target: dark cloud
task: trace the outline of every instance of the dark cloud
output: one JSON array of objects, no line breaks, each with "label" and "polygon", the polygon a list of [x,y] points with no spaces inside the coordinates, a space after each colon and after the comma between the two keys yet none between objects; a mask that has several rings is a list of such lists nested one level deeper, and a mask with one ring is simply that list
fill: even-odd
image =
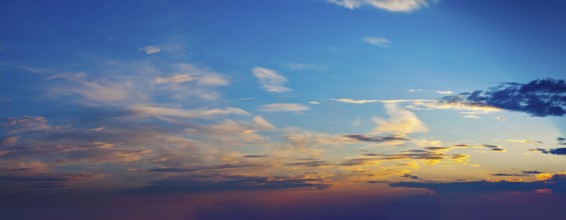
[{"label": "dark cloud", "polygon": [[252,168],[262,167],[265,165],[257,164],[224,164],[222,165],[205,167],[183,168],[177,168],[173,167],[169,168],[157,168],[149,169],[148,172],[152,172],[171,173],[183,173],[188,172],[207,171],[216,170],[231,169]]},{"label": "dark cloud", "polygon": [[421,180],[422,179],[417,176],[408,174],[405,174],[402,176],[401,177],[417,180]]},{"label": "dark cloud", "polygon": [[260,158],[267,157],[270,155],[247,155],[243,156],[243,158]]},{"label": "dark cloud", "polygon": [[408,141],[409,139],[402,137],[393,135],[389,136],[383,136],[385,137],[379,136],[370,136],[364,135],[352,134],[350,135],[344,135],[342,136],[346,137],[360,141],[367,142],[374,142],[379,143],[393,141]]},{"label": "dark cloud", "polygon": [[370,162],[374,161],[397,160],[409,159],[426,160],[433,160],[452,159],[456,160],[458,159],[467,157],[467,155],[462,154],[458,154],[448,155],[440,152],[436,152],[416,150],[406,151],[401,153],[393,154],[384,154],[368,153],[363,155],[368,157],[364,158],[355,158],[346,160],[339,164],[341,166],[350,166],[361,165]]},{"label": "dark cloud", "polygon": [[528,113],[533,116],[541,117],[550,116],[563,116],[566,112],[566,84],[564,80],[546,79],[537,79],[526,84],[516,83],[503,83],[497,86],[489,88],[487,91],[478,90],[470,93],[462,93],[458,95],[444,97],[443,100],[447,102],[454,102],[477,106],[489,106],[514,111],[519,111]]},{"label": "dark cloud", "polygon": [[307,161],[305,162],[299,162],[287,163],[284,165],[291,166],[297,166],[314,167],[318,167],[330,165],[325,161]]},{"label": "dark cloud", "polygon": [[483,147],[487,148],[493,151],[500,152],[506,151],[501,147],[501,146],[485,144],[481,145],[477,145],[461,144],[456,144],[458,145],[453,145],[454,147],[465,148]]},{"label": "dark cloud", "polygon": [[566,155],[566,148],[547,149],[538,148],[534,149],[529,149],[532,151],[539,151],[545,154],[562,155]]},{"label": "dark cloud", "polygon": [[451,148],[448,147],[425,147],[425,149],[430,150],[434,150],[432,151],[437,150],[447,150]]},{"label": "dark cloud", "polygon": [[559,145],[566,145],[566,138],[560,137],[558,137],[557,140]]},{"label": "dark cloud", "polygon": [[555,174],[552,178],[546,181],[524,182],[509,182],[505,181],[497,182],[480,181],[470,182],[444,182],[446,183],[438,182],[403,182],[388,184],[392,187],[426,188],[442,194],[474,193],[490,193],[501,192],[518,191],[527,192],[539,189],[549,189],[557,193],[566,193],[566,175],[562,174]]},{"label": "dark cloud", "polygon": [[502,173],[490,174],[493,176],[498,176],[515,177],[524,176],[528,176],[536,174],[540,174],[544,172],[536,171],[523,171],[520,173]]},{"label": "dark cloud", "polygon": [[125,193],[167,193],[190,192],[201,192],[224,191],[247,190],[254,190],[283,189],[304,188],[325,189],[331,186],[320,179],[295,178],[275,177],[264,177],[242,176],[220,176],[216,175],[210,178],[194,177],[173,177],[155,181],[152,182],[147,186],[139,188],[126,190]]}]

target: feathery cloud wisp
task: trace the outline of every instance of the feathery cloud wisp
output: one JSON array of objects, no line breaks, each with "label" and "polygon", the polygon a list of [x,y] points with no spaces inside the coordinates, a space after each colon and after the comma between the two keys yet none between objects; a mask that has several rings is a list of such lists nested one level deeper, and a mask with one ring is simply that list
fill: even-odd
[{"label": "feathery cloud wisp", "polygon": [[258,78],[262,88],[267,91],[270,92],[279,93],[291,91],[292,90],[288,88],[283,85],[287,82],[287,79],[281,75],[276,72],[276,71],[265,68],[260,67],[256,67],[252,69],[252,71],[253,75],[257,78]]}]

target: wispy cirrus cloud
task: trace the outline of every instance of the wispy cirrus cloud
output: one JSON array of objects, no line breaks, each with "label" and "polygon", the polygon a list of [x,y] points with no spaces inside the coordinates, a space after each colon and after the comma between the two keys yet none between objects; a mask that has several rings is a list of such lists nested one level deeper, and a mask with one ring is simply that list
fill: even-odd
[{"label": "wispy cirrus cloud", "polygon": [[306,111],[310,109],[309,107],[301,104],[291,103],[272,103],[274,104],[269,104],[261,106],[259,110],[266,112],[301,112]]},{"label": "wispy cirrus cloud", "polygon": [[363,41],[370,44],[381,47],[386,47],[390,45],[391,43],[389,40],[383,37],[365,37],[367,38],[363,38]]},{"label": "wispy cirrus cloud", "polygon": [[328,0],[328,2],[345,7],[351,9],[355,9],[365,5],[371,6],[380,9],[392,12],[409,12],[428,6],[427,0]]},{"label": "wispy cirrus cloud", "polygon": [[257,78],[259,79],[260,84],[263,89],[269,92],[277,93],[281,93],[290,91],[292,90],[284,86],[287,82],[288,80],[283,76],[273,70],[261,67],[254,67],[252,70],[253,75]]},{"label": "wispy cirrus cloud", "polygon": [[144,105],[139,105],[137,106],[132,106],[131,110],[139,114],[145,115],[156,116],[174,117],[185,118],[209,118],[217,116],[232,115],[249,115],[249,113],[239,108],[228,107],[226,108],[202,109],[183,109],[163,107],[152,106]]},{"label": "wispy cirrus cloud", "polygon": [[139,49],[140,50],[144,52],[144,53],[149,55],[159,53],[161,52],[161,48],[157,46],[153,45],[148,45],[150,46],[146,46]]}]

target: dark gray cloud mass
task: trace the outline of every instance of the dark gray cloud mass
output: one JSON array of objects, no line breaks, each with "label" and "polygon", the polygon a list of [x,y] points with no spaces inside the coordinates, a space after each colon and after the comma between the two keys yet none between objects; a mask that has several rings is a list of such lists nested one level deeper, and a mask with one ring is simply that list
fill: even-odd
[{"label": "dark gray cloud mass", "polygon": [[545,154],[562,155],[566,155],[566,148],[547,149],[538,148],[534,149],[529,149],[532,151],[539,151]]},{"label": "dark gray cloud mass", "polygon": [[437,193],[446,194],[471,193],[490,193],[497,192],[520,191],[524,192],[533,191],[539,189],[549,189],[556,193],[566,193],[566,175],[560,174],[555,174],[552,178],[546,181],[526,182],[508,182],[504,181],[498,182],[478,181],[472,182],[448,182],[444,183],[440,182],[402,182],[389,184],[390,186],[395,187],[424,188],[432,190]]},{"label": "dark gray cloud mass", "polygon": [[372,136],[355,134],[351,134],[349,135],[344,135],[342,136],[346,137],[360,141],[367,142],[374,142],[379,143],[383,142],[396,141],[405,141],[409,140],[409,139],[402,137],[393,135],[389,136],[383,136],[385,137],[379,136]]},{"label": "dark gray cloud mass", "polygon": [[449,96],[442,98],[448,102],[458,102],[470,105],[485,106],[490,106],[513,111],[519,111],[528,113],[533,116],[541,117],[550,116],[563,116],[566,112],[566,84],[564,80],[548,79],[537,79],[526,84],[511,82],[505,83],[492,87],[485,91],[479,90],[472,92],[461,93],[455,96]]}]

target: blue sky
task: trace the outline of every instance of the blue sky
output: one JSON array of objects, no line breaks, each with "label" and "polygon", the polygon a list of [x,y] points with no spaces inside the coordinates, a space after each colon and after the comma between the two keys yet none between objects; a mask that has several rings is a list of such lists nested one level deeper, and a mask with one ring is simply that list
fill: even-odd
[{"label": "blue sky", "polygon": [[[226,204],[238,203],[238,194],[283,205],[297,198],[320,201],[324,198],[354,198],[360,202],[387,195],[379,204],[380,210],[395,204],[415,205],[407,196],[434,196],[429,201],[446,202],[445,193],[475,194],[478,188],[504,194],[520,192],[521,206],[531,206],[530,199],[542,196],[545,201],[564,201],[564,188],[566,89],[565,72],[566,2],[549,0],[539,3],[528,1],[373,0],[121,1],[27,1],[0,2],[0,186],[1,204],[17,201],[18,207],[28,207],[30,200],[49,202],[55,195],[60,208],[94,195],[98,204],[118,198],[117,206],[129,209],[135,200],[124,195],[160,201],[183,200],[194,209],[201,198]],[[211,213],[234,213],[221,205],[204,212],[188,211],[189,219],[216,219]],[[262,219],[278,211],[250,204],[250,219]],[[54,217],[61,212],[43,207],[39,201],[34,207]],[[308,208],[314,210],[345,204],[321,202]],[[158,205],[154,210],[171,209],[181,216],[181,206]],[[460,201],[462,206],[489,198],[481,196]],[[15,209],[8,214],[21,218],[34,218]],[[106,209],[96,204],[81,204],[85,209]],[[450,215],[429,214],[435,219],[450,219]],[[64,216],[72,218],[85,213],[74,212]],[[119,218],[112,210],[105,218]],[[285,206],[294,214],[298,207]],[[454,187],[462,186],[463,192],[454,192]],[[392,211],[390,216],[404,216]],[[360,215],[369,214],[362,208]]]}]

